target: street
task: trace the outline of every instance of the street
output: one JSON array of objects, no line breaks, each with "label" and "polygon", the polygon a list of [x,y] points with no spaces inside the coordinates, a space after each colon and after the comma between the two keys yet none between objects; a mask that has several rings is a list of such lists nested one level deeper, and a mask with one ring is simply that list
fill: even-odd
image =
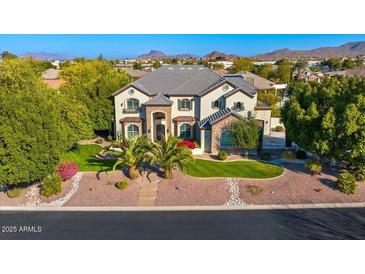
[{"label": "street", "polygon": [[82,212],[62,211],[48,212],[0,211],[0,222],[1,228],[0,239],[148,239],[280,239],[365,239],[365,208],[333,208],[331,209],[288,209],[266,210],[214,211],[155,211],[135,212],[131,211],[117,212]]}]

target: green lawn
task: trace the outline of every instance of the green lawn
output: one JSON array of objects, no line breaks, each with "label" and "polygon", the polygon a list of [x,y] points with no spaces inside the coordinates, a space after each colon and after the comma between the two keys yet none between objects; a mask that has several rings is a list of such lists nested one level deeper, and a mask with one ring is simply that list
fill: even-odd
[{"label": "green lawn", "polygon": [[104,171],[111,170],[116,160],[109,160],[99,159],[94,156],[102,150],[101,146],[95,145],[80,145],[78,149],[73,151],[68,151],[61,160],[65,160],[73,162],[77,162],[78,164],[79,171]]},{"label": "green lawn", "polygon": [[189,163],[183,171],[185,173],[195,177],[201,177],[205,178],[214,177],[232,177],[247,178],[262,179],[275,177],[281,175],[283,172],[283,168],[279,166],[260,162],[256,161],[235,161],[223,162],[199,159],[195,159],[195,161]]}]

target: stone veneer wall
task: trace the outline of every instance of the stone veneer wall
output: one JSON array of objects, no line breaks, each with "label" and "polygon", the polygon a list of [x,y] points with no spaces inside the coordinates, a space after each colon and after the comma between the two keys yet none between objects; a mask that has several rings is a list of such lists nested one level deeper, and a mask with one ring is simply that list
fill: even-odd
[{"label": "stone veneer wall", "polygon": [[217,154],[219,151],[219,146],[220,136],[222,132],[229,128],[230,124],[238,119],[235,116],[231,115],[218,122],[212,126],[211,133],[211,143],[212,141],[211,148],[211,153],[213,154]]},{"label": "stone veneer wall", "polygon": [[148,139],[152,140],[152,136],[151,135],[153,131],[152,126],[152,114],[155,112],[161,112],[165,113],[166,117],[166,125],[165,123],[166,131],[166,135],[172,134],[173,136],[174,132],[172,130],[172,123],[171,110],[171,106],[146,106],[146,134],[147,132]]}]

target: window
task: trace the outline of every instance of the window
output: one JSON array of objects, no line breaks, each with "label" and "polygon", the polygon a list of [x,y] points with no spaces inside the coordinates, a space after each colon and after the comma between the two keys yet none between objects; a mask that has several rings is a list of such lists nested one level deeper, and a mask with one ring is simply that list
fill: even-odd
[{"label": "window", "polygon": [[217,99],[216,101],[213,101],[212,104],[212,108],[220,108],[220,103]]},{"label": "window", "polygon": [[191,101],[188,99],[181,99],[183,100],[179,100],[179,110],[190,110],[191,108]]},{"label": "window", "polygon": [[233,134],[229,131],[225,131],[223,132],[222,133],[220,139],[220,147],[230,147],[235,146],[232,135]]},{"label": "window", "polygon": [[130,139],[135,137],[139,135],[139,127],[137,125],[131,124],[127,127],[127,137]]},{"label": "window", "polygon": [[236,109],[240,110],[244,110],[244,106],[243,102],[235,102],[233,108]]},{"label": "window", "polygon": [[139,107],[139,101],[136,99],[128,99],[127,104],[127,110],[130,111],[137,111]]},{"label": "window", "polygon": [[188,124],[185,123],[180,126],[180,132],[179,137],[186,139],[191,139],[192,137],[192,126]]}]

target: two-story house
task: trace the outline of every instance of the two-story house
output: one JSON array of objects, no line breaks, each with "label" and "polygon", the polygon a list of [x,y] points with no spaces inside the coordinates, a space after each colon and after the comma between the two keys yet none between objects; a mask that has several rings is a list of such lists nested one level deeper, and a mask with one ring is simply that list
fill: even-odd
[{"label": "two-story house", "polygon": [[233,74],[221,76],[203,66],[191,65],[165,65],[133,82],[114,93],[115,111],[115,133],[116,137],[123,135],[129,138],[145,133],[151,141],[155,142],[170,134],[186,139],[193,139],[199,142],[204,152],[218,153],[219,149],[234,147],[229,129],[229,125],[232,121],[243,117],[256,119],[258,124],[264,127],[264,134],[269,134],[271,114],[271,108],[257,103],[257,89],[238,74]]}]

